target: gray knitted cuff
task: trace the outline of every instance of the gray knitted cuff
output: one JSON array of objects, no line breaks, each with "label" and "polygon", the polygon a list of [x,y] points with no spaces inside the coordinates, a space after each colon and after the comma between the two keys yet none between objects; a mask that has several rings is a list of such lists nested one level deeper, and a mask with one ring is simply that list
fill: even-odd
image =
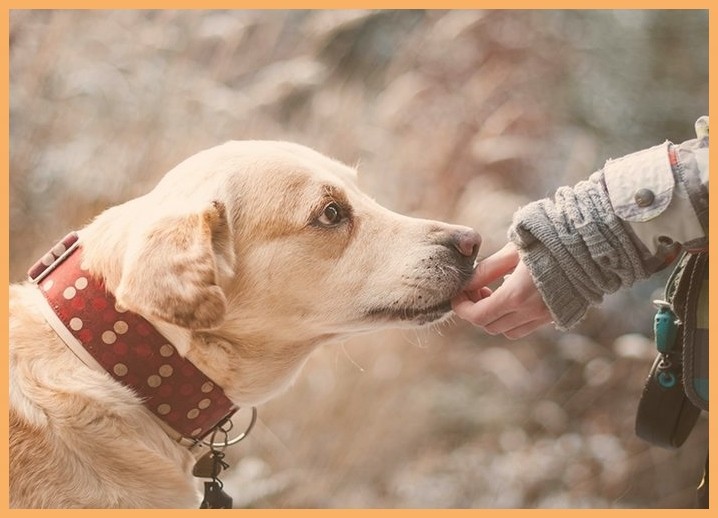
[{"label": "gray knitted cuff", "polygon": [[566,330],[580,322],[590,305],[599,304],[603,299],[603,295],[631,285],[637,280],[648,276],[638,251],[622,221],[614,213],[603,180],[603,172],[599,171],[572,188],[562,187],[556,192],[554,200],[544,199],[532,203],[518,210],[514,215],[513,224],[509,231],[509,239],[515,243],[553,317],[557,329]]}]

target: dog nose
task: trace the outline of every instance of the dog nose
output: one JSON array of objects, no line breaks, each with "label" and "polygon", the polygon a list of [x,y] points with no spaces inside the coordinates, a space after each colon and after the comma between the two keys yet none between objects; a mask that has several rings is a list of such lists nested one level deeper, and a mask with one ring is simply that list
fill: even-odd
[{"label": "dog nose", "polygon": [[471,229],[464,229],[456,232],[453,236],[453,244],[457,251],[462,255],[469,258],[474,259],[478,253],[481,243],[481,237],[478,232]]}]

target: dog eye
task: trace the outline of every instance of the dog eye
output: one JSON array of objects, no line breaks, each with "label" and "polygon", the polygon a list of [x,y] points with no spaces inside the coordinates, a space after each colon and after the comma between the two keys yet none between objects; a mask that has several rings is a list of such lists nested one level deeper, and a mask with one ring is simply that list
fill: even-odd
[{"label": "dog eye", "polygon": [[319,217],[317,221],[321,224],[325,226],[334,226],[338,224],[343,220],[343,216],[341,207],[337,203],[333,202],[327,205],[324,209],[322,213]]}]

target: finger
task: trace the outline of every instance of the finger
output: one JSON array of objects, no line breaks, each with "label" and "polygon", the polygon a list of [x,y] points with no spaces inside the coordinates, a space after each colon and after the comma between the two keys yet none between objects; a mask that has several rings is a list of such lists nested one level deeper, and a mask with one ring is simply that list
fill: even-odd
[{"label": "finger", "polygon": [[505,315],[514,311],[513,308],[506,305],[504,295],[505,291],[500,287],[489,296],[474,302],[464,293],[462,297],[458,297],[452,301],[452,306],[456,315],[463,319],[468,321],[475,325],[484,326],[499,319]]},{"label": "finger", "polygon": [[[491,299],[498,310],[494,313],[499,316],[494,320],[489,321],[490,311],[486,311],[486,319],[483,326],[489,334],[505,334],[511,330],[519,328],[532,322],[536,322],[540,325],[551,321],[551,314],[541,298],[537,297],[519,297],[521,301],[520,305],[511,304],[504,300],[511,296],[512,293],[516,295],[515,287],[507,284],[502,284]],[[499,311],[502,307],[504,311]]]},{"label": "finger", "polygon": [[462,292],[451,301],[452,308],[455,314],[461,318],[475,324],[472,318],[473,313],[472,312],[474,306],[477,302],[471,299],[466,292]]},{"label": "finger", "polygon": [[512,330],[523,326],[535,320],[535,316],[531,315],[524,311],[515,311],[511,312],[508,312],[492,322],[486,323],[483,327],[487,333],[493,335],[504,334]]},{"label": "finger", "polygon": [[479,261],[472,277],[465,289],[468,291],[475,290],[487,285],[509,273],[515,268],[519,261],[519,255],[513,243],[509,243],[501,249],[483,260]]},{"label": "finger", "polygon": [[487,287],[482,287],[477,290],[469,292],[462,292],[462,294],[473,302],[478,302],[478,301],[491,295],[493,291]]},{"label": "finger", "polygon": [[523,338],[529,335],[535,331],[539,328],[545,326],[551,322],[551,318],[542,318],[540,319],[534,320],[516,328],[510,330],[503,333],[506,338],[510,340],[515,340]]}]

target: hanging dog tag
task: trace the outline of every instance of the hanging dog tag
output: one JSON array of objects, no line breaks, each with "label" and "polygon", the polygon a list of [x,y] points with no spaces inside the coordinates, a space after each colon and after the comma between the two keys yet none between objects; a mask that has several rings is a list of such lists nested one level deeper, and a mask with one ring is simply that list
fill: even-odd
[{"label": "hanging dog tag", "polygon": [[223,466],[221,462],[218,462],[214,451],[209,451],[198,460],[193,468],[192,472],[193,476],[201,478],[216,478],[222,470]]},{"label": "hanging dog tag", "polygon": [[205,488],[204,497],[199,509],[231,509],[233,504],[233,500],[228,494],[223,491],[222,486],[218,481],[212,480],[204,484]]}]

